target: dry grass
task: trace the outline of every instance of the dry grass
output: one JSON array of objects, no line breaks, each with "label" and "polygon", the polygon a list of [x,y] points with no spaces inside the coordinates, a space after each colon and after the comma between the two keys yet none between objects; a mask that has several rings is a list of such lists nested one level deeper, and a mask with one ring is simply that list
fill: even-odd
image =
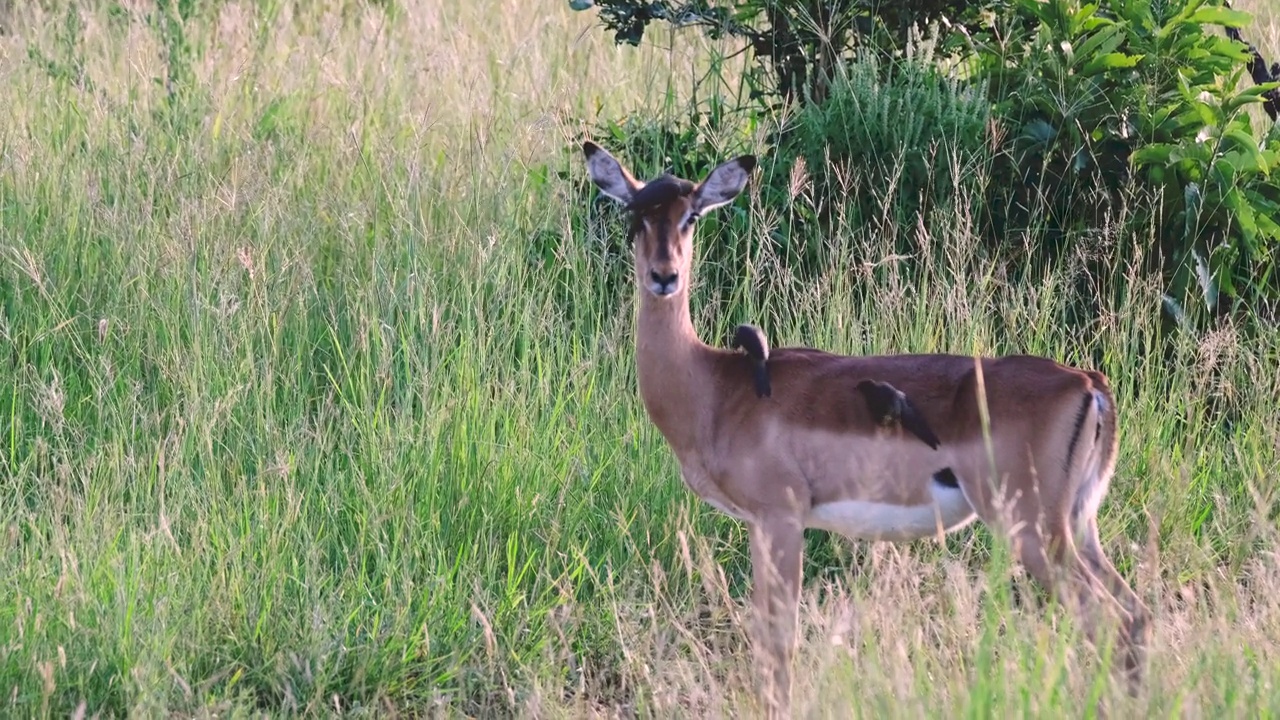
[{"label": "dry grass", "polygon": [[[716,49],[694,35],[655,35],[643,49],[620,48],[566,2],[405,2],[399,15],[336,0],[325,4],[224,2],[182,31],[146,20],[147,2],[79,3],[75,12],[16,6],[0,55],[0,354],[11,361],[0,390],[0,547],[0,653],[0,706],[15,716],[337,714],[740,717],[754,714],[753,669],[737,628],[746,566],[742,528],[691,499],[633,393],[630,297],[613,295],[598,278],[614,271],[562,171],[580,179],[574,144],[600,118],[678,114]],[[1169,362],[1144,352],[1158,292],[1137,281],[1131,296],[1108,307],[1097,334],[1123,402],[1121,470],[1101,516],[1107,547],[1157,611],[1150,689],[1131,701],[1112,688],[1106,669],[1060,612],[1045,614],[982,530],[900,549],[813,537],[797,697],[808,716],[1081,716],[1103,697],[1114,716],[1259,717],[1280,713],[1280,571],[1275,527],[1280,338],[1245,341],[1232,330],[1183,345]],[[938,214],[918,229],[953,248],[955,266],[925,277],[839,264],[814,287],[770,278],[757,313],[784,329],[774,343],[806,342],[848,350],[1024,350],[1077,357],[1083,343],[1059,328],[1058,277],[1032,292],[989,278],[955,282],[976,257],[962,220]],[[893,239],[845,226],[838,236],[855,257],[885,257]],[[779,211],[751,196],[753,242],[763,247]],[[1205,424],[1211,398],[1234,412],[1231,431]],[[727,321],[721,309],[701,306],[697,321],[709,337]],[[556,236],[550,261],[530,260],[531,237]],[[1268,19],[1260,37],[1274,55],[1278,27]],[[169,96],[165,78],[189,72],[190,83]]]}]

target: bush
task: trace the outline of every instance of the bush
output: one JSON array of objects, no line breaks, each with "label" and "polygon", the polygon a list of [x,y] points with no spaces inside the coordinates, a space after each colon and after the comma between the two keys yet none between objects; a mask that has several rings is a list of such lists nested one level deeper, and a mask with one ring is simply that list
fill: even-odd
[{"label": "bush", "polygon": [[1227,297],[1248,304],[1278,296],[1272,265],[1280,229],[1271,219],[1280,208],[1280,188],[1269,172],[1277,159],[1275,142],[1254,132],[1247,109],[1274,85],[1239,88],[1251,56],[1243,44],[1209,32],[1205,26],[1241,27],[1249,16],[1223,8],[1204,6],[1201,0],[1161,3],[1143,0],[1109,3],[1109,14],[1093,4],[1080,5],[1066,0],[1019,0],[1013,5],[1018,15],[1005,42],[974,44],[980,76],[988,80],[995,112],[1009,124],[1011,140],[1001,171],[1012,191],[1004,198],[1002,222],[1041,210],[1059,235],[1086,238],[1106,221],[1104,213],[1119,203],[1134,200],[1132,189],[1147,194],[1144,212],[1155,216],[1158,246],[1148,253],[1150,271],[1160,273],[1175,311],[1198,293],[1215,314],[1228,310]]},{"label": "bush", "polygon": [[572,8],[583,11],[598,6],[602,25],[614,32],[616,43],[639,44],[649,23],[662,20],[676,27],[697,27],[713,38],[730,37],[742,39],[753,52],[757,68],[749,77],[754,86],[754,98],[775,98],[787,103],[811,99],[821,102],[837,77],[839,66],[850,61],[859,49],[870,48],[896,56],[906,49],[912,28],[946,18],[949,24],[980,34],[984,31],[983,19],[991,9],[1002,6],[1005,0],[904,0],[868,3],[854,0],[738,0],[726,5],[712,5],[706,0],[569,0]]},{"label": "bush", "polygon": [[[958,193],[980,195],[980,182],[991,159],[987,138],[989,115],[983,93],[974,85],[947,78],[927,62],[907,62],[887,74],[883,63],[867,52],[861,61],[838,66],[825,103],[805,103],[792,118],[769,129],[769,146],[752,187],[769,213],[768,248],[757,242],[746,205],[726,207],[699,222],[700,291],[710,302],[738,309],[743,295],[762,291],[743,282],[745,268],[766,266],[809,280],[825,272],[835,246],[848,239],[839,230],[870,223],[899,238],[898,253],[918,254],[911,232],[892,232],[887,225],[914,230],[918,213],[955,205]],[[723,111],[714,100],[689,106],[674,122],[636,117],[600,122],[592,137],[626,160],[642,180],[667,172],[697,180],[727,158],[748,150],[753,116]],[[590,267],[560,267],[565,288],[578,286],[583,278],[569,276],[579,272],[603,282],[606,297],[598,306],[606,310],[616,304],[611,300],[631,290],[631,247],[627,244],[625,220],[608,199],[596,196],[597,211],[588,215],[585,226],[572,228],[573,236],[591,238]],[[561,176],[573,186],[573,204],[589,205],[595,189],[582,173],[565,170]],[[547,263],[561,239],[553,233],[537,235],[532,259]],[[568,148],[570,166],[579,161],[577,143]]]}]

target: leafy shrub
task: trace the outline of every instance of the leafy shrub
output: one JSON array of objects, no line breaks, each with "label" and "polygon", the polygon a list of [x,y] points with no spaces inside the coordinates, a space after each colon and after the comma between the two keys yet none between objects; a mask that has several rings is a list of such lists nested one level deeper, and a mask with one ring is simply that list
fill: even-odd
[{"label": "leafy shrub", "polygon": [[[708,292],[726,300],[740,290],[743,267],[767,254],[777,268],[807,279],[825,271],[832,249],[845,240],[840,228],[893,224],[914,230],[919,212],[954,205],[958,194],[974,195],[990,161],[989,108],[979,85],[947,76],[931,62],[930,47],[917,57],[897,62],[886,61],[869,51],[858,52],[854,61],[837,65],[825,101],[802,103],[792,115],[758,116],[754,107],[733,112],[714,100],[704,100],[667,121],[637,117],[604,120],[595,127],[592,137],[626,159],[645,179],[666,171],[689,178],[701,177],[719,162],[749,147],[746,133],[764,123],[767,138],[759,173],[751,185],[770,215],[770,247],[753,246],[743,212],[712,214],[700,224],[701,275]],[[629,282],[630,247],[626,245],[624,221],[608,210],[590,219],[610,225],[581,229],[600,243],[594,251],[595,277],[608,276],[611,287]],[[563,178],[575,182],[575,202],[586,206],[594,190],[580,173],[565,172]],[[540,254],[545,257],[556,240],[544,235]],[[920,248],[903,243],[897,251],[911,255]],[[888,233],[909,244],[913,232]],[[611,209],[610,201],[597,198],[597,205]],[[576,162],[577,145],[568,149]]]},{"label": "leafy shrub", "polygon": [[[1280,275],[1273,269],[1280,237],[1280,187],[1270,171],[1280,158],[1274,132],[1259,136],[1251,125],[1249,106],[1263,101],[1276,82],[1244,88],[1241,79],[1263,65],[1245,44],[1214,29],[1237,30],[1250,18],[1216,0],[1112,0],[1098,4],[1070,0],[990,0],[969,4],[939,0],[876,4],[742,0],[714,7],[704,0],[570,0],[577,9],[599,5],[601,21],[622,42],[637,44],[653,20],[743,39],[755,53],[757,96],[773,93],[798,106],[796,123],[785,123],[777,106],[757,106],[762,121],[779,126],[762,191],[771,207],[786,208],[777,239],[782,256],[801,271],[823,262],[822,235],[800,230],[825,223],[836,206],[849,222],[883,221],[889,205],[907,217],[945,196],[944,185],[968,164],[981,163],[988,141],[997,148],[981,209],[988,239],[1013,267],[1032,268],[1069,256],[1104,257],[1090,245],[1115,235],[1103,231],[1119,216],[1155,226],[1156,246],[1142,251],[1146,271],[1158,274],[1168,291],[1166,310],[1185,318],[1188,302],[1199,295],[1209,316],[1280,299]],[[937,20],[952,30],[935,50],[985,86],[995,124],[980,129],[981,107],[954,83],[943,93],[939,73],[922,73],[905,54],[908,27]],[[794,202],[793,165],[802,157],[812,183],[809,206]],[[924,156],[944,140],[965,159],[944,168]],[[1090,266],[1095,279],[1119,278],[1126,268]],[[852,171],[869,192],[850,196],[848,180]],[[1046,241],[1030,246],[1023,241],[1031,227]]]},{"label": "leafy shrub", "polygon": [[1147,212],[1156,213],[1159,247],[1151,253],[1152,271],[1161,273],[1176,310],[1198,289],[1212,311],[1223,311],[1226,294],[1244,301],[1276,297],[1278,286],[1272,270],[1280,229],[1272,219],[1280,208],[1280,187],[1269,171],[1277,163],[1275,140],[1256,137],[1247,109],[1275,85],[1240,87],[1251,56],[1243,44],[1209,32],[1212,25],[1241,27],[1249,16],[1197,0],[1165,2],[1135,0],[1107,3],[1108,10],[1067,0],[1016,0],[1011,32],[1002,43],[974,43],[980,77],[987,78],[995,111],[1012,129],[1002,172],[1011,191],[997,206],[1003,223],[1043,210],[1053,230],[1064,235],[1102,225],[1107,207],[1125,201],[1127,188],[1155,194]]},{"label": "leafy shrub", "polygon": [[837,68],[853,59],[854,51],[868,46],[895,55],[906,49],[912,28],[946,18],[950,25],[967,28],[971,33],[983,34],[989,8],[1002,6],[1005,0],[903,0],[870,3],[859,0],[742,0],[715,6],[706,0],[568,0],[575,11],[598,7],[601,23],[615,34],[616,43],[639,44],[649,23],[662,20],[676,27],[698,27],[713,39],[728,37],[742,39],[753,52],[758,65],[748,79],[754,84],[754,98],[774,96],[788,102],[810,98],[821,101],[837,77]]},{"label": "leafy shrub", "polygon": [[[833,249],[849,239],[841,228],[888,224],[914,229],[919,211],[954,205],[957,193],[978,194],[974,186],[990,158],[986,130],[989,117],[984,96],[975,86],[947,78],[926,62],[905,63],[894,73],[884,73],[882,63],[869,54],[862,61],[839,66],[826,102],[805,104],[783,124],[773,126],[751,193],[758,194],[770,227],[764,247],[746,204],[734,204],[705,217],[699,225],[699,306],[716,305],[732,315],[748,304],[741,301],[763,289],[743,280],[747,266],[772,268],[806,279],[825,272]],[[751,147],[748,135],[754,128],[753,115],[727,112],[714,101],[702,101],[669,121],[640,117],[602,121],[591,135],[625,161],[642,180],[667,172],[693,179],[701,178],[717,164]],[[580,267],[557,261],[555,267],[565,288],[586,285],[602,288],[595,307],[607,312],[631,286],[631,248],[627,243],[625,218],[576,168],[561,175],[572,187],[571,205],[587,208],[595,197],[595,211],[575,217],[570,237],[589,239],[588,263]],[[561,243],[573,242],[549,231],[535,237],[531,260],[548,266]],[[579,148],[575,143],[567,149],[569,166],[580,162]],[[905,242],[915,242],[913,232],[889,233]],[[898,251],[912,255],[921,249],[903,244]]]}]

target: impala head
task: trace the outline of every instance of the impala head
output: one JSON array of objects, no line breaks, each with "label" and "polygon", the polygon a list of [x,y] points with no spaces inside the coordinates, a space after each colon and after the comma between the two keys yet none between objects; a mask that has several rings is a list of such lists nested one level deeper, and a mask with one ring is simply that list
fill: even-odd
[{"label": "impala head", "polygon": [[707,212],[730,202],[742,191],[756,162],[755,156],[745,155],[719,165],[699,184],[667,174],[648,182],[637,181],[611,154],[589,140],[582,145],[590,176],[603,193],[620,203],[632,213],[631,233],[637,278],[641,286],[657,297],[670,297],[687,287],[692,257],[692,234],[695,221]]}]

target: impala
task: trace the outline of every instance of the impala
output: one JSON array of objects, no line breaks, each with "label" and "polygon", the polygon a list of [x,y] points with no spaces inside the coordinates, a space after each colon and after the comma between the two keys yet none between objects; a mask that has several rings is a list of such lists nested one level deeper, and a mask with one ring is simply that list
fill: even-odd
[{"label": "impala", "polygon": [[789,715],[804,528],[821,528],[858,539],[902,542],[944,534],[980,519],[1009,542],[1022,566],[1054,597],[1076,610],[1088,637],[1096,643],[1106,613],[1120,621],[1119,656],[1133,692],[1141,679],[1149,611],[1108,559],[1100,542],[1096,516],[1114,470],[1118,444],[1115,403],[1105,375],[1030,356],[978,357],[938,354],[846,356],[808,348],[768,348],[762,332],[740,328],[737,341],[747,353],[709,346],[699,339],[690,315],[693,225],[700,216],[733,200],[744,188],[757,160],[748,155],[720,164],[700,184],[666,174],[647,183],[636,180],[611,154],[590,141],[582,147],[594,185],[628,209],[639,298],[635,332],[638,386],[644,407],[678,461],[684,481],[704,502],[748,524],[752,564],[753,646],[763,670],[763,700],[770,715]]}]

